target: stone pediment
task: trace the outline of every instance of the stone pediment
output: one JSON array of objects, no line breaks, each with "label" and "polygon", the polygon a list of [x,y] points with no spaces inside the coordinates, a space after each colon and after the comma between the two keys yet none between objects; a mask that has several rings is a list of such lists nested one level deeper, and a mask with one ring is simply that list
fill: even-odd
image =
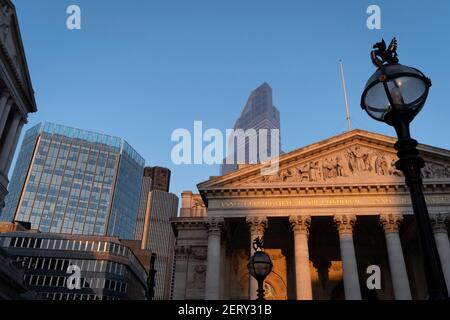
[{"label": "stone pediment", "polygon": [[[366,185],[404,184],[404,177],[395,167],[397,156],[394,147],[395,139],[390,137],[361,130],[354,130],[300,149],[282,155],[279,160],[279,169],[273,175],[262,175],[263,164],[246,166],[239,170],[220,177],[215,177],[198,185],[199,190],[237,189],[256,188],[325,186]],[[450,151],[424,145],[420,145],[419,149],[426,162],[426,166],[423,170],[423,177],[425,181],[450,181]]]}]

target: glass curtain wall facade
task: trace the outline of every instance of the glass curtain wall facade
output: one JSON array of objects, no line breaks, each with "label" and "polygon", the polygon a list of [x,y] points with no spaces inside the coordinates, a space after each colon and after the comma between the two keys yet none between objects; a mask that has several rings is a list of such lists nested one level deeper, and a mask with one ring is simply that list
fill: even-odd
[{"label": "glass curtain wall facade", "polygon": [[[281,135],[273,137],[278,139],[278,148],[272,150],[272,139],[271,130],[280,130],[280,115],[279,110],[273,105],[272,88],[266,83],[264,83],[251,93],[243,110],[240,116],[237,120],[234,126],[234,130],[241,129],[245,131],[252,129],[256,130],[256,136],[249,131],[249,135],[242,144],[235,137],[229,136],[227,157],[221,167],[221,175],[232,172],[238,169],[238,159],[237,154],[244,154],[244,163],[247,164],[253,163],[250,160],[250,153],[251,149],[249,145],[249,139],[257,140],[256,155],[256,162],[260,163],[260,151],[271,157],[279,156],[282,153],[281,148]],[[259,138],[261,128],[267,131],[267,144],[265,145],[260,143]],[[232,160],[231,163],[226,163],[227,159]]]},{"label": "glass curtain wall facade", "polygon": [[[0,249],[5,250],[12,259],[14,264],[23,270],[25,284],[35,292],[39,293],[42,299],[59,300],[108,300],[125,299],[142,300],[146,298],[147,284],[147,272],[133,251],[123,244],[116,237],[105,237],[78,235],[61,235],[46,233],[22,232],[14,232],[10,233],[0,234]],[[74,272],[66,272],[70,266],[78,266],[81,272],[80,287],[72,289],[68,288],[68,279]]]},{"label": "glass curtain wall facade", "polygon": [[2,221],[21,221],[30,222],[33,228],[44,232],[95,235],[106,235],[117,236],[123,239],[133,239],[138,209],[139,196],[144,160],[127,142],[120,138],[44,122],[30,129],[26,133],[10,183],[10,192],[6,199],[6,204],[0,215]]},{"label": "glass curtain wall facade", "polygon": [[173,264],[175,244],[175,238],[170,221],[170,219],[177,217],[178,205],[178,197],[174,194],[158,190],[146,190],[145,187],[149,185],[149,178],[144,177],[144,183],[141,194],[140,219],[136,229],[136,238],[142,241],[141,249],[145,249],[149,250],[156,255],[155,269],[157,270],[155,278],[155,300],[166,300],[170,299],[173,269]]}]

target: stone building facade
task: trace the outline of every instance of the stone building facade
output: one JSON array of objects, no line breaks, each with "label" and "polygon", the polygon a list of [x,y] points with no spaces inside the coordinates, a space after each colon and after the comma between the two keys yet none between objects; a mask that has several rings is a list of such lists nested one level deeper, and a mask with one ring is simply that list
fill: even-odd
[{"label": "stone building facade", "polygon": [[4,199],[7,194],[8,178],[8,174],[20,135],[23,126],[27,123],[28,113],[32,113],[37,111],[33,88],[31,82],[20,32],[15,8],[12,2],[8,0],[0,0],[0,210],[4,205]]},{"label": "stone building facade", "polygon": [[[393,146],[396,140],[390,137],[360,130],[354,130],[285,154],[280,157],[280,168],[277,174],[269,176],[260,175],[264,164],[245,167],[224,176],[212,177],[207,181],[198,184],[199,194],[184,193],[179,217],[171,221],[177,238],[174,289],[173,299],[254,299],[256,295],[256,283],[250,279],[246,265],[251,254],[251,239],[263,235],[266,249],[274,264],[273,271],[265,281],[266,298],[273,299],[327,300],[332,299],[427,299],[427,292],[419,241],[409,194],[402,175],[394,166],[397,157]],[[419,150],[426,163],[423,173],[425,194],[447,283],[450,290],[450,246],[447,226],[450,210],[450,151],[421,144]],[[367,281],[373,266],[380,267],[380,289],[368,288]]]}]

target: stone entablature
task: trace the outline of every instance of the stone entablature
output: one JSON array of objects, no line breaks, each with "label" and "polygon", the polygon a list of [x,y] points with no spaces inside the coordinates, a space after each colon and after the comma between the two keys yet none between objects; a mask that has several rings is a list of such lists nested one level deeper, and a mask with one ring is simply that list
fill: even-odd
[{"label": "stone entablature", "polygon": [[[283,216],[289,216],[295,214],[320,215],[332,215],[338,213],[350,213],[360,215],[377,215],[384,212],[389,212],[408,215],[413,214],[410,197],[408,193],[396,194],[375,194],[322,194],[307,196],[286,196],[240,197],[221,199],[210,199],[209,203],[208,216],[239,217],[244,217],[248,215]],[[450,189],[448,193],[440,192],[436,194],[427,194],[426,199],[430,207],[428,211],[432,214],[442,211],[450,211]]]}]

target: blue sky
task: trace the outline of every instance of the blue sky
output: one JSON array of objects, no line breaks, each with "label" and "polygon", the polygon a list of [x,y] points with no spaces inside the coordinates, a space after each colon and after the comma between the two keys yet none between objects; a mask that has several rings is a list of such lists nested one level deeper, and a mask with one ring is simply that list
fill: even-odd
[{"label": "blue sky", "polygon": [[[366,81],[375,69],[368,58],[372,45],[383,37],[388,41],[394,36],[398,37],[400,62],[420,69],[433,80],[428,102],[411,127],[413,136],[421,142],[449,149],[450,49],[449,41],[450,1],[389,1],[201,0],[77,0],[14,0],[18,13],[21,30],[38,106],[38,113],[30,115],[26,129],[43,120],[123,137],[146,159],[147,165],[168,166],[172,171],[171,191],[179,195],[182,190],[195,189],[196,184],[219,172],[218,166],[198,165],[174,165],[170,157],[173,144],[170,139],[173,130],[179,128],[192,129],[194,120],[202,120],[205,128],[231,129],[242,109],[250,92],[266,80],[273,88],[274,103],[281,113],[282,149],[288,151],[346,131],[345,110],[337,60],[343,59],[353,127],[394,136],[393,129],[368,117],[359,107],[360,95]],[[70,31],[66,27],[66,8],[73,4],[79,5],[82,13],[82,29]],[[366,28],[367,7],[372,4],[381,6],[382,30],[370,30]]]}]

